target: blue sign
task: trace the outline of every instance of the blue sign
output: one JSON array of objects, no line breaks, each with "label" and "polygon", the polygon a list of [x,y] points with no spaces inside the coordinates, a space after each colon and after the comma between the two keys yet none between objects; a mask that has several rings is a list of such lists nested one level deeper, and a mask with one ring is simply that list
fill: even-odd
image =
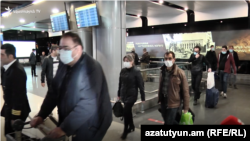
[{"label": "blue sign", "polygon": [[98,17],[97,8],[95,3],[92,4],[80,7],[75,9],[75,13],[77,25],[78,28],[86,27],[97,26],[99,25]]},{"label": "blue sign", "polygon": [[62,12],[60,13],[54,14],[50,16],[51,20],[52,30],[54,32],[64,31],[69,30],[68,20],[67,17],[66,12]]}]

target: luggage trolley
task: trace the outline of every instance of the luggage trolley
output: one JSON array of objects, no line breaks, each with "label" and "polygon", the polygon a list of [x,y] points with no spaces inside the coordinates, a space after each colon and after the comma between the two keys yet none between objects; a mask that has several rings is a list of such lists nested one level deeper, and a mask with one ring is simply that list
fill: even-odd
[{"label": "luggage trolley", "polygon": [[[15,121],[12,126],[15,132],[6,135],[6,137],[7,141],[70,141],[72,140],[68,137],[66,136],[63,136],[57,139],[54,139],[50,138],[47,136],[50,131],[55,128],[57,123],[55,119],[51,115],[43,121],[45,122],[43,123],[36,128],[38,129],[42,132],[45,137],[41,139],[32,138],[22,133],[22,129],[29,129],[33,127],[24,128],[24,126],[30,123],[30,121],[26,122],[24,122],[21,120],[20,119],[16,120]],[[30,116],[28,117],[31,119],[33,119]]]}]

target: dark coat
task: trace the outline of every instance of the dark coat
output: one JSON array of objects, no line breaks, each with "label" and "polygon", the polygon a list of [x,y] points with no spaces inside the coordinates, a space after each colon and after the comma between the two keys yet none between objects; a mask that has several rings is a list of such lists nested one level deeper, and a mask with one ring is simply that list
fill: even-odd
[{"label": "dark coat", "polygon": [[141,63],[144,63],[149,64],[150,62],[150,54],[149,56],[148,52],[147,52],[143,54],[141,60],[140,58]]},{"label": "dark coat", "polygon": [[138,70],[134,67],[128,69],[126,68],[122,69],[120,73],[119,84],[118,92],[118,96],[122,98],[120,99],[125,103],[129,102],[134,103],[137,101],[138,93],[138,87],[140,90],[141,96],[141,100],[144,101],[145,101],[144,83],[141,74],[139,70]]},{"label": "dark coat", "polygon": [[212,71],[217,71],[217,59],[216,52],[215,51],[211,51],[211,50],[207,52],[206,57],[207,61],[211,64],[211,67]]},{"label": "dark coat", "polygon": [[41,107],[41,109],[38,115],[44,119],[51,113],[56,106],[58,107],[59,121],[58,126],[69,136],[73,135],[73,141],[101,141],[111,124],[112,120],[112,108],[106,80],[104,73],[100,64],[87,54],[83,54],[79,60],[71,69],[70,75],[68,79],[68,84],[66,85],[66,89],[64,97],[62,97],[61,89],[63,80],[65,77],[69,66],[65,65],[60,61],[58,69],[56,75],[52,80],[52,84]]},{"label": "dark coat", "polygon": [[[52,59],[51,55],[47,56],[44,60],[44,61],[42,65],[41,80],[42,83],[46,82],[45,81],[45,76],[46,74],[46,79],[48,83],[51,83],[53,78],[53,57]],[[59,58],[58,59],[59,61]]]},{"label": "dark coat", "polygon": [[240,61],[239,60],[238,53],[234,51],[233,52],[233,56],[235,64],[237,68],[240,66]]},{"label": "dark coat", "polygon": [[138,65],[139,63],[139,58],[137,53],[135,53],[135,51],[130,52],[135,55],[133,56],[135,57],[134,60],[135,65]]},{"label": "dark coat", "polygon": [[31,65],[36,65],[36,55],[32,52],[30,55],[29,61]]},{"label": "dark coat", "polygon": [[203,71],[203,67],[205,63],[208,67],[209,68],[211,68],[211,65],[210,64],[205,57],[205,55],[204,57],[201,53],[199,57],[200,58],[196,58],[194,54],[191,54],[190,58],[189,58],[188,62],[192,62],[192,67],[191,71]]},{"label": "dark coat", "polygon": [[3,94],[4,100],[4,105],[1,112],[1,116],[6,117],[4,118],[14,120],[18,119],[25,120],[28,116],[31,110],[30,108],[28,99],[27,94],[26,84],[27,78],[26,73],[22,65],[16,60],[4,73],[2,72],[1,78],[2,82],[1,83],[3,90],[4,96]]}]

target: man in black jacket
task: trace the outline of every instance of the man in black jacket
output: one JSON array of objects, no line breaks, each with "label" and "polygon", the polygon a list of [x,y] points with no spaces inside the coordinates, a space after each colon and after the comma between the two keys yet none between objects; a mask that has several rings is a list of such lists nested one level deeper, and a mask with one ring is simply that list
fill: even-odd
[{"label": "man in black jacket", "polygon": [[13,128],[12,130],[12,125],[15,120],[20,119],[24,121],[25,121],[31,111],[30,108],[27,96],[26,84],[27,78],[26,73],[23,67],[16,59],[16,51],[15,47],[11,44],[5,44],[1,46],[1,62],[3,66],[1,77],[1,83],[3,91],[4,103],[4,105],[1,112],[1,116],[5,117],[5,135],[14,132]]},{"label": "man in black jacket", "polygon": [[[143,54],[141,60],[140,58],[141,65],[141,69],[147,69],[148,67],[149,62],[150,64],[150,56],[147,51],[145,47],[143,50]],[[142,73],[142,74],[144,82],[148,81],[147,80],[147,72],[145,71],[143,72]]]},{"label": "man in black jacket", "polygon": [[52,46],[51,49],[51,54],[44,59],[44,62],[42,66],[41,79],[41,86],[44,87],[45,87],[45,76],[46,74],[47,85],[49,89],[49,87],[57,71],[59,63],[59,59],[58,55],[59,51],[59,47],[57,46]]},{"label": "man in black jacket", "polygon": [[137,53],[135,53],[135,48],[133,48],[131,53],[134,55],[134,61],[135,59],[134,63],[135,65],[139,65],[139,58]]},{"label": "man in black jacket", "polygon": [[211,71],[215,72],[216,70],[217,72],[217,58],[214,45],[211,45],[211,50],[207,52],[206,57],[207,61],[210,63],[211,67]]},{"label": "man in black jacket", "polygon": [[201,48],[198,46],[197,45],[194,49],[194,54],[191,54],[190,58],[189,58],[188,62],[192,62],[192,67],[191,71],[192,79],[192,87],[194,91],[195,95],[194,93],[194,105],[197,105],[197,101],[200,97],[201,92],[199,90],[203,72],[203,64],[205,63],[208,67],[208,72],[211,72],[211,67],[210,63],[206,60],[205,56],[204,56],[201,54],[200,53]]},{"label": "man in black jacket", "polygon": [[33,49],[31,54],[30,55],[29,61],[31,65],[32,78],[33,76],[37,77],[36,72],[36,60],[35,49]]},{"label": "man in black jacket", "polygon": [[[229,46],[229,51],[233,56],[236,67],[236,71],[240,68],[240,64],[239,60],[238,53],[234,51],[234,47],[232,46],[233,45]],[[236,82],[236,75],[234,75],[234,70],[232,66],[231,67],[231,72],[232,72],[229,76],[229,80],[228,78],[229,82],[229,86],[232,87],[232,84],[236,90],[237,89]]]},{"label": "man in black jacket", "polygon": [[59,48],[60,50],[60,63],[55,77],[53,78],[52,83],[45,98],[38,114],[31,122],[31,126],[35,127],[43,122],[44,120],[53,110],[57,106],[58,110],[59,120],[58,127],[54,129],[49,133],[49,137],[54,138],[58,138],[65,135],[73,137],[72,141],[81,141],[85,140],[101,141],[106,133],[112,122],[112,110],[106,79],[101,66],[97,61],[87,54],[83,52],[83,46],[80,38],[76,33],[68,32],[63,34],[61,39]]}]

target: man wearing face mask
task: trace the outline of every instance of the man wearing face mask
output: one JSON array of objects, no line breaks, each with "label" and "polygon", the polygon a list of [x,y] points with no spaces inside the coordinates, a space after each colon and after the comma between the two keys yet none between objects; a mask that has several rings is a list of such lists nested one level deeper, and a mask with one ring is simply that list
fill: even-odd
[{"label": "man wearing face mask", "polygon": [[175,121],[178,110],[181,106],[181,102],[183,101],[184,113],[186,113],[189,109],[189,97],[190,99],[189,92],[189,88],[186,76],[185,77],[185,72],[181,69],[175,64],[175,56],[174,52],[170,51],[171,52],[166,52],[164,56],[165,63],[166,64],[161,67],[160,84],[159,86],[158,101],[161,105],[161,113],[164,120],[164,125],[179,125],[178,121]]},{"label": "man wearing face mask", "polygon": [[42,65],[41,79],[41,83],[42,87],[45,87],[45,74],[46,76],[47,83],[48,89],[51,83],[53,78],[54,78],[58,68],[59,62],[59,55],[58,57],[59,51],[59,47],[57,46],[52,46],[51,49],[52,53],[44,59],[44,61]]},{"label": "man wearing face mask", "polygon": [[208,67],[208,72],[211,72],[211,66],[210,64],[205,57],[201,54],[200,53],[201,48],[198,46],[197,45],[194,49],[194,54],[191,54],[190,58],[189,58],[188,62],[192,62],[192,67],[191,71],[192,79],[192,87],[194,91],[194,105],[197,105],[197,101],[200,97],[201,92],[200,91],[200,85],[202,77],[203,69],[203,64],[206,64]]},{"label": "man wearing face mask", "polygon": [[[230,47],[229,45],[229,50],[233,57],[236,67],[236,72],[240,67],[238,53],[234,51],[234,47],[231,45]],[[236,75],[233,74],[234,72],[233,66],[231,66],[231,71],[232,69],[231,73],[232,72],[229,77],[229,86],[232,87],[232,84],[236,90],[237,89],[236,82]]]},{"label": "man wearing face mask", "polygon": [[72,141],[81,141],[86,140],[101,141],[106,133],[112,122],[112,110],[106,79],[101,66],[97,61],[83,51],[83,46],[80,38],[76,33],[68,32],[62,35],[59,48],[60,50],[60,60],[57,72],[52,82],[38,114],[30,123],[32,127],[36,127],[41,124],[44,120],[53,110],[57,106],[58,110],[59,120],[58,127],[51,131],[48,136],[51,138],[57,139],[65,135],[68,136],[72,136]]},{"label": "man wearing face mask", "polygon": [[214,72],[214,76],[216,76],[216,73],[215,73],[217,70],[217,58],[214,45],[211,45],[211,50],[207,52],[206,57],[207,61],[209,62],[211,66],[212,72]]},{"label": "man wearing face mask", "polygon": [[218,58],[218,62],[217,65],[219,72],[220,76],[221,88],[221,96],[224,96],[224,98],[227,98],[227,85],[228,77],[231,72],[231,66],[232,66],[234,71],[234,75],[236,75],[236,68],[234,60],[232,54],[227,51],[227,46],[223,45],[225,46],[222,46],[222,50],[220,54],[219,52]]}]

